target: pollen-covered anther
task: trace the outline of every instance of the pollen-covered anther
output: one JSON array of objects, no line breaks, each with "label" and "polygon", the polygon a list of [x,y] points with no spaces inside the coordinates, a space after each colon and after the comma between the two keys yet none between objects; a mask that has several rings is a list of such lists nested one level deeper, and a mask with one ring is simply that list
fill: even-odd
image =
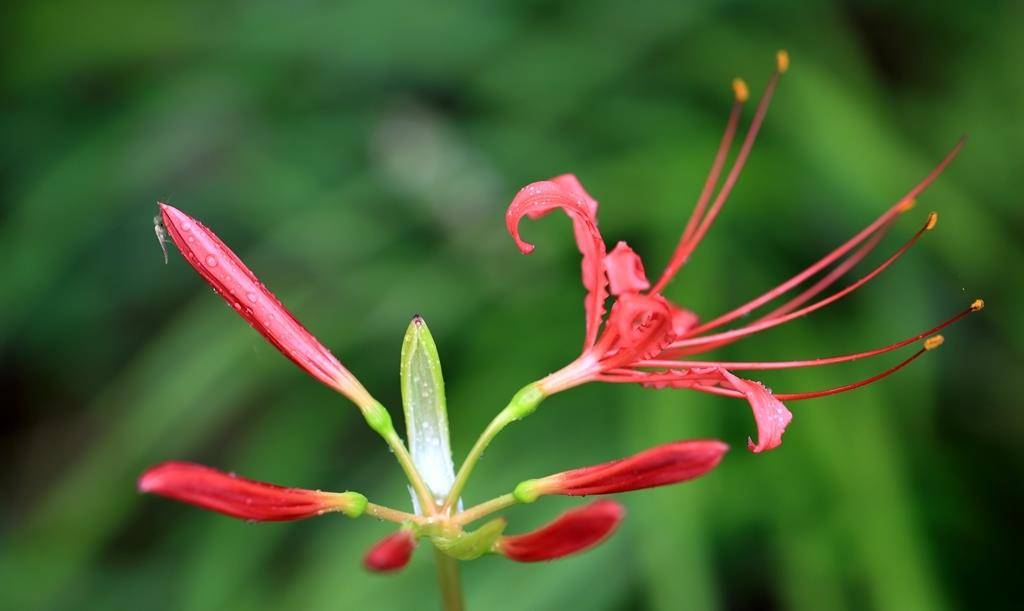
[{"label": "pollen-covered anther", "polygon": [[938,218],[938,214],[935,212],[931,212],[928,216],[927,222],[925,228],[926,231],[931,231],[936,226]]},{"label": "pollen-covered anther", "polygon": [[749,97],[749,90],[745,81],[741,78],[736,77],[732,82],[732,86],[736,101],[741,103],[746,102]]},{"label": "pollen-covered anther", "polygon": [[985,301],[979,298],[973,301],[970,306],[971,310],[975,312],[981,311],[985,306]]},{"label": "pollen-covered anther", "polygon": [[935,335],[925,340],[924,345],[924,349],[927,351],[933,350],[941,346],[944,342],[944,337],[941,335]]},{"label": "pollen-covered anther", "polygon": [[787,72],[789,68],[789,53],[785,50],[779,50],[776,55],[777,70],[781,74]]}]

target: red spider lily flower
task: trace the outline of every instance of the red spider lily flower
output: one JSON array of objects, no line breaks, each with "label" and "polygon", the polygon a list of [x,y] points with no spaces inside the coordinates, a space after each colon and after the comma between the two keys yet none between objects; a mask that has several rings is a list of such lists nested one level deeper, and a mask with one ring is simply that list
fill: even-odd
[{"label": "red spider lily flower", "polygon": [[[748,93],[746,85],[739,78],[734,82],[735,102],[707,180],[667,267],[654,285],[648,280],[641,258],[623,241],[608,253],[596,223],[597,203],[571,174],[527,185],[515,196],[506,213],[507,228],[524,255],[534,248],[520,237],[519,224],[524,216],[534,219],[560,209],[572,219],[576,243],[583,256],[583,283],[586,290],[584,351],[576,360],[540,381],[537,388],[546,396],[590,381],[645,384],[649,386],[683,388],[744,399],[750,403],[758,429],[758,439],[747,444],[754,453],[777,447],[792,415],[781,401],[807,399],[851,390],[892,374],[937,344],[934,340],[909,358],[876,376],[837,388],[817,392],[774,394],[761,383],[736,376],[733,371],[807,367],[854,361],[887,353],[926,338],[983,306],[981,299],[946,321],[912,337],[876,349],[852,354],[798,361],[756,362],[695,361],[687,359],[812,313],[848,295],[881,273],[936,225],[937,216],[931,212],[923,226],[906,243],[875,268],[846,287],[823,298],[818,297],[874,249],[898,216],[912,208],[918,196],[937,178],[962,147],[962,139],[924,179],[863,230],[806,269],[771,290],[733,310],[702,324],[696,314],[667,300],[662,293],[705,236],[731,192],[750,153],[781,74],[788,68],[788,55],[780,51],[776,66],[730,170],[713,199]],[[712,332],[786,295],[821,272],[821,278],[765,315],[726,331]],[[605,318],[605,302],[609,294],[615,298]]]},{"label": "red spider lily flower", "polygon": [[[282,353],[316,379],[352,399],[357,405],[364,406],[372,403],[372,398],[355,378],[281,303],[259,280],[239,258],[211,231],[195,219],[167,204],[159,203],[160,219],[164,228],[189,263],[218,294],[229,304],[254,328]],[[163,236],[158,225],[157,234],[162,240]]]},{"label": "red spider lily flower", "polygon": [[655,487],[678,483],[699,477],[716,467],[729,448],[726,444],[716,440],[687,440],[657,446],[626,458],[610,461],[602,464],[575,469],[520,483],[513,493],[518,502],[532,502],[542,495],[557,495],[580,496],[616,493]]},{"label": "red spider lily flower", "polygon": [[600,500],[585,506],[567,511],[549,524],[534,531],[520,535],[500,537],[495,544],[495,551],[513,560],[520,562],[535,562],[555,559],[586,550],[598,544],[611,534],[625,515],[625,507],[611,500]]},{"label": "red spider lily flower", "polygon": [[230,516],[253,521],[287,521],[303,519],[331,512],[341,512],[351,517],[358,517],[365,509],[367,501],[363,495],[353,492],[331,493],[305,489],[283,487],[244,478],[201,465],[185,462],[166,462],[149,469],[138,479],[138,488],[141,492],[157,494]]},{"label": "red spider lily flower", "polygon": [[404,568],[409,561],[416,544],[416,539],[412,532],[407,529],[403,529],[381,540],[370,549],[364,558],[364,566],[369,570],[375,572],[393,572]]}]

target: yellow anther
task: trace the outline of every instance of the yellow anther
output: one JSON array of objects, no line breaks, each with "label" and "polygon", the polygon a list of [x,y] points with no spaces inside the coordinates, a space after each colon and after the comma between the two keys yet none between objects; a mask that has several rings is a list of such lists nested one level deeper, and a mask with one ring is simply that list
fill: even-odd
[{"label": "yellow anther", "polygon": [[915,207],[917,202],[916,198],[910,198],[901,201],[899,205],[898,210],[901,214],[909,211]]},{"label": "yellow anther", "polygon": [[789,66],[789,56],[787,50],[779,50],[776,55],[777,69],[780,74],[784,73],[788,70]]},{"label": "yellow anther", "polygon": [[941,346],[944,342],[944,337],[941,335],[935,335],[925,340],[924,345],[924,349],[928,351],[935,349]]},{"label": "yellow anther", "polygon": [[932,230],[937,224],[938,216],[936,212],[931,212],[928,216],[927,222],[925,228],[928,231]]},{"label": "yellow anther", "polygon": [[972,302],[970,307],[972,311],[977,312],[982,310],[985,306],[984,300],[979,298],[980,299],[976,299]]},{"label": "yellow anther", "polygon": [[735,96],[737,102],[743,102],[747,101],[749,94],[748,86],[742,78],[735,78],[732,82],[732,86]]}]

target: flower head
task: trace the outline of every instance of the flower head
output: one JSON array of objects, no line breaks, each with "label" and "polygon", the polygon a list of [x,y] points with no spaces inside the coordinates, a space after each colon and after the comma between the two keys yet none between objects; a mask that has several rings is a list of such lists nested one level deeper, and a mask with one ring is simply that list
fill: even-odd
[{"label": "flower head", "polygon": [[[796,361],[752,362],[698,361],[691,358],[812,313],[852,293],[886,269],[937,224],[937,214],[929,214],[921,228],[879,265],[847,286],[824,297],[818,297],[872,251],[898,217],[911,209],[918,196],[937,178],[963,145],[961,140],[928,176],[852,238],[789,280],[729,312],[704,322],[693,312],[670,301],[663,292],[702,241],[732,191],[749,156],[780,77],[789,67],[789,55],[780,52],[772,75],[734,161],[716,192],[749,90],[742,80],[733,81],[735,101],[718,151],[700,196],[669,262],[655,283],[648,279],[642,259],[623,241],[608,253],[597,225],[597,203],[571,174],[533,183],[519,191],[508,208],[505,224],[524,255],[534,249],[520,237],[519,225],[523,216],[534,219],[560,209],[572,219],[576,244],[583,256],[583,284],[586,291],[584,348],[579,358],[538,382],[538,390],[545,396],[591,381],[638,383],[654,387],[683,388],[744,399],[751,405],[758,431],[757,441],[750,440],[747,447],[756,453],[778,446],[792,415],[781,400],[796,400],[848,391],[891,374],[925,352],[925,347],[895,366],[867,380],[820,392],[777,394],[759,382],[738,377],[735,371],[806,367],[845,362],[880,355],[924,339],[978,308],[974,305],[946,321],[912,337],[874,350],[832,357]],[[725,331],[716,330],[788,295],[788,300],[758,318]],[[812,284],[794,296],[795,289],[820,274]],[[606,317],[605,306],[609,296],[614,298]]]},{"label": "flower head", "polygon": [[364,557],[364,566],[369,570],[375,572],[392,572],[402,569],[409,562],[416,545],[415,535],[408,529],[403,528],[397,532],[384,538],[372,547]]}]

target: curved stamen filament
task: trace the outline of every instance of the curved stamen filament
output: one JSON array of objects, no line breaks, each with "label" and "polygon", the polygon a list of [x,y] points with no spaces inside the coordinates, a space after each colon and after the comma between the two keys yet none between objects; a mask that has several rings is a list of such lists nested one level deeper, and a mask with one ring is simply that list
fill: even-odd
[{"label": "curved stamen filament", "polygon": [[692,346],[703,346],[727,340],[732,341],[796,319],[831,304],[856,290],[881,273],[917,242],[920,236],[934,227],[937,217],[934,213],[930,213],[925,225],[919,230],[901,247],[881,264],[867,274],[845,288],[825,298],[803,308],[776,318],[753,323],[747,326],[729,331],[697,338],[679,340],[670,344],[669,349],[682,348]]},{"label": "curved stamen filament", "polygon": [[748,158],[766,114],[769,105],[783,70],[780,62],[766,87],[736,158],[718,194],[698,227],[688,238],[684,237],[673,256],[671,262],[651,292],[660,292],[678,270],[688,259],[707,232],[731,193]]},{"label": "curved stamen filament", "polygon": [[638,362],[637,367],[652,368],[681,368],[685,369],[715,367],[736,371],[745,370],[770,370],[819,366],[850,362],[887,353],[921,340],[940,331],[979,309],[974,304],[943,322],[914,336],[883,347],[857,353],[814,359],[787,361],[748,362],[708,361],[682,361],[653,359]]},{"label": "curved stamen filament", "polygon": [[736,90],[736,98],[729,116],[726,127],[718,148],[715,158],[697,202],[688,220],[681,238],[665,270],[651,292],[659,293],[675,274],[684,261],[686,247],[702,216],[723,168],[736,131],[746,97],[746,86],[739,78],[733,83]]},{"label": "curved stamen filament", "polygon": [[957,155],[964,144],[966,140],[962,137],[956,144],[928,175],[899,200],[867,227],[859,232],[842,245],[801,272],[775,288],[737,308],[710,321],[697,326],[689,331],[683,338],[695,337],[745,315],[789,291],[834,262],[861,243],[881,230],[899,214],[909,209],[916,197],[932,184]]}]

